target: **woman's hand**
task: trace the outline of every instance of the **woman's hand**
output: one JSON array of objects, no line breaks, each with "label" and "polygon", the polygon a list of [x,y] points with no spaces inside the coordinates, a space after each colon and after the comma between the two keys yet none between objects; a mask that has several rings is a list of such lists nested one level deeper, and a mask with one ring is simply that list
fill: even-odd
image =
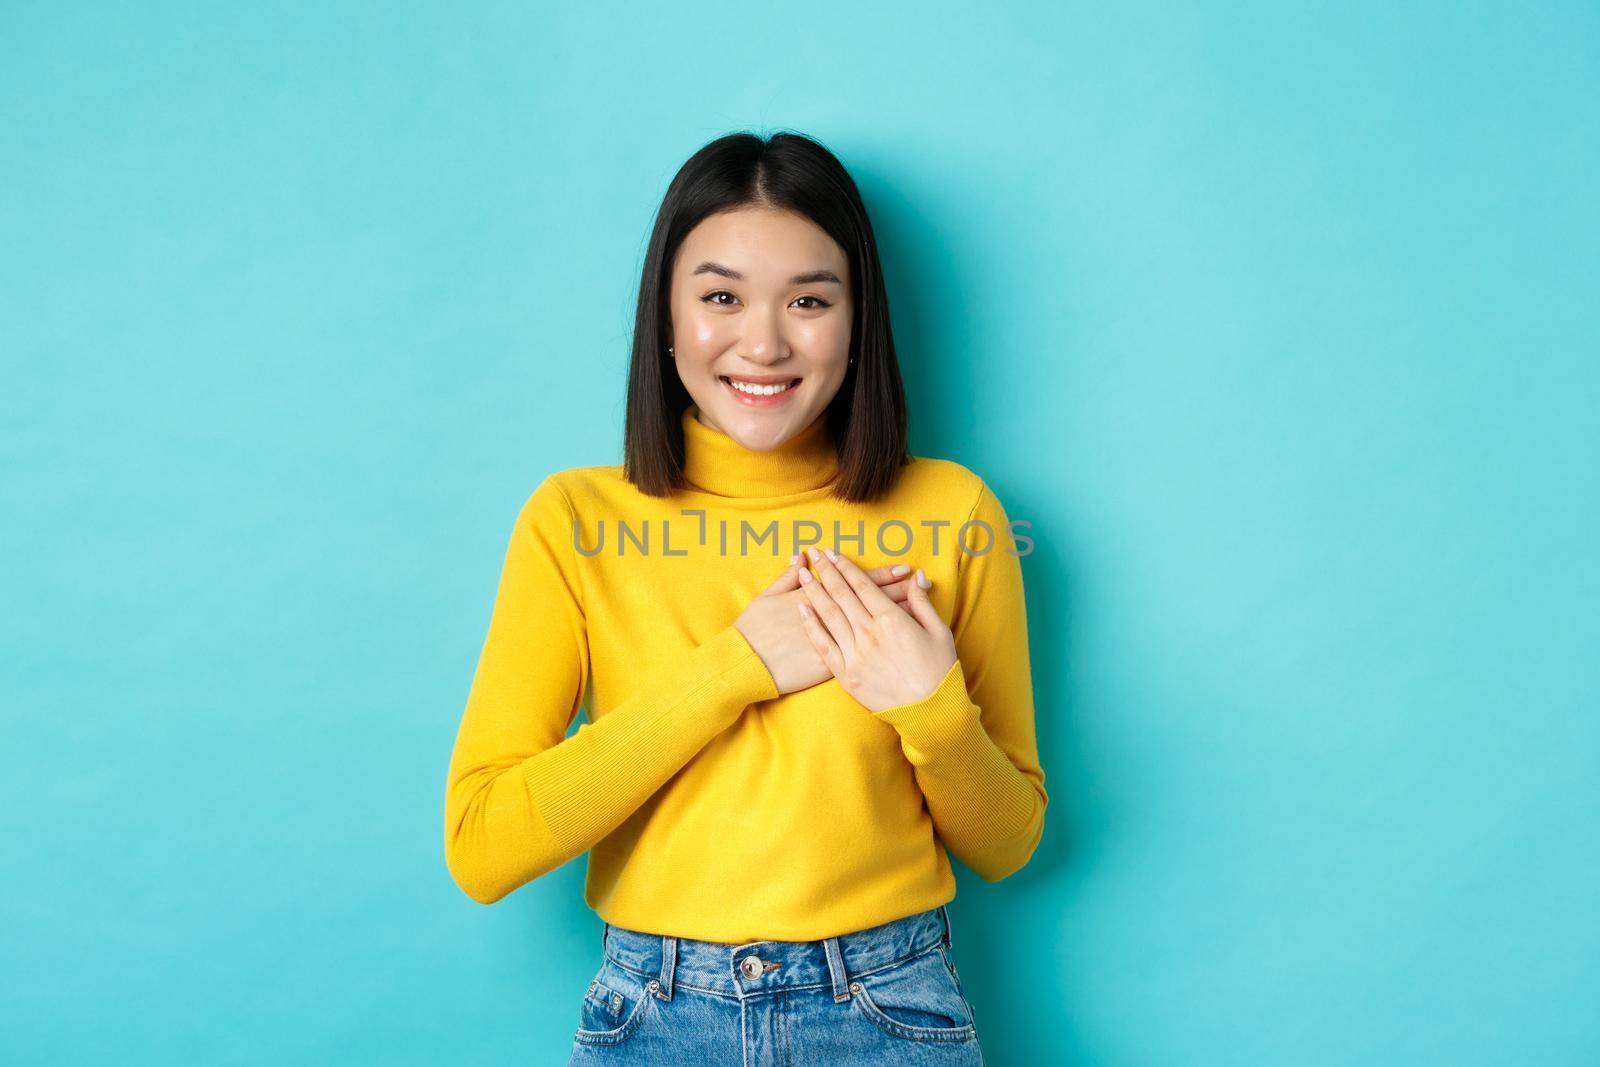
[{"label": "woman's hand", "polygon": [[[799,575],[807,570],[796,553],[783,573],[752,600],[735,624],[769,670],[781,695],[807,688],[827,680],[833,674],[809,636],[797,608],[805,599]],[[855,568],[879,595],[896,607],[910,596],[913,583],[908,566],[902,564],[865,571]]]},{"label": "woman's hand", "polygon": [[889,600],[862,568],[840,554],[825,555],[812,549],[812,558],[820,575],[813,579],[807,570],[801,574],[806,602],[798,608],[816,652],[845,690],[873,712],[922,700],[933,692],[958,659],[953,633],[934,609],[921,582],[931,584],[919,568],[904,606]]}]

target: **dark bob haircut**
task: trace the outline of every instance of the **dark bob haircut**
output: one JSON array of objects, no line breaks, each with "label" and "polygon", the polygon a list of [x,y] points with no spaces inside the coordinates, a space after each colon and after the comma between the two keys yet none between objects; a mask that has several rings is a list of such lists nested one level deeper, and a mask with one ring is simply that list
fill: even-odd
[{"label": "dark bob haircut", "polygon": [[906,400],[892,337],[886,292],[872,228],[855,183],[837,158],[817,141],[799,133],[779,132],[766,139],[746,132],[724,136],[705,145],[686,161],[670,183],[655,220],[641,277],[628,387],[624,449],[626,478],[644,493],[662,498],[683,485],[684,443],[680,415],[692,401],[663,342],[670,334],[670,271],[682,241],[703,220],[716,213],[748,206],[790,210],[811,220],[838,244],[848,257],[853,310],[849,355],[855,358],[823,417],[839,455],[839,471],[831,490],[833,498],[856,502],[875,500],[895,483],[899,468],[908,462]]}]

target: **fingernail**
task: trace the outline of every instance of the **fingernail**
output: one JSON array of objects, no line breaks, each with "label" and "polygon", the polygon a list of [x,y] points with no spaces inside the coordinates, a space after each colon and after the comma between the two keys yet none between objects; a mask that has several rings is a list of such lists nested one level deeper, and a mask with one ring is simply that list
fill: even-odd
[{"label": "fingernail", "polygon": [[796,551],[791,557],[790,561],[791,566],[798,564],[800,557],[800,553]]},{"label": "fingernail", "polygon": [[897,577],[907,574],[911,569],[908,565],[900,564],[891,568],[891,575]]},{"label": "fingernail", "polygon": [[839,552],[830,549],[827,553],[829,559],[837,563],[839,559]]},{"label": "fingernail", "polygon": [[805,569],[801,569],[799,573],[801,584],[807,584],[814,580],[809,570]]},{"label": "fingernail", "polygon": [[820,558],[820,553],[815,547],[811,547],[806,550],[809,556],[812,561],[818,561]]},{"label": "fingernail", "polygon": [[917,571],[917,582],[921,588],[926,589],[931,587],[931,581],[920,568]]}]

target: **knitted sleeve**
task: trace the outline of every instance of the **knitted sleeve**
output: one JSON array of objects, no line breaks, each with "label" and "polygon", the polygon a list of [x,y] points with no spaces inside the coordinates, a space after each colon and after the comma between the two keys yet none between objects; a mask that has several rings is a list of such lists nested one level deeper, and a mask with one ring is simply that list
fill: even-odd
[{"label": "knitted sleeve", "polygon": [[748,705],[779,696],[768,668],[732,623],[675,661],[665,674],[569,737],[564,736],[585,699],[589,668],[588,642],[570,501],[552,474],[526,500],[512,530],[486,636],[454,744],[446,782],[444,840],[447,868],[455,881],[474,901],[489,904],[584,852],[620,825],[717,734],[737,720]]},{"label": "knitted sleeve", "polygon": [[1037,749],[1024,591],[1020,561],[1003,506],[986,484],[982,484],[968,520],[985,523],[994,531],[990,549],[980,554],[986,535],[974,525],[961,540],[973,549],[958,559],[958,590],[950,624],[959,657],[935,690],[923,700],[878,711],[878,718],[896,728],[938,833],[949,850],[988,882],[1001,880],[1026,865],[1041,840],[1048,797]]}]

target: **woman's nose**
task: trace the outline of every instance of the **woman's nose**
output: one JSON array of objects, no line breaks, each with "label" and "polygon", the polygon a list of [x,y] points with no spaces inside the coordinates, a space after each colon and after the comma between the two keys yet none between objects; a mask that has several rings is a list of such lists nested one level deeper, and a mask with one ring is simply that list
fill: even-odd
[{"label": "woman's nose", "polygon": [[780,330],[772,323],[750,320],[744,335],[741,355],[752,362],[769,363],[779,361],[788,354],[789,347],[785,341]]}]

